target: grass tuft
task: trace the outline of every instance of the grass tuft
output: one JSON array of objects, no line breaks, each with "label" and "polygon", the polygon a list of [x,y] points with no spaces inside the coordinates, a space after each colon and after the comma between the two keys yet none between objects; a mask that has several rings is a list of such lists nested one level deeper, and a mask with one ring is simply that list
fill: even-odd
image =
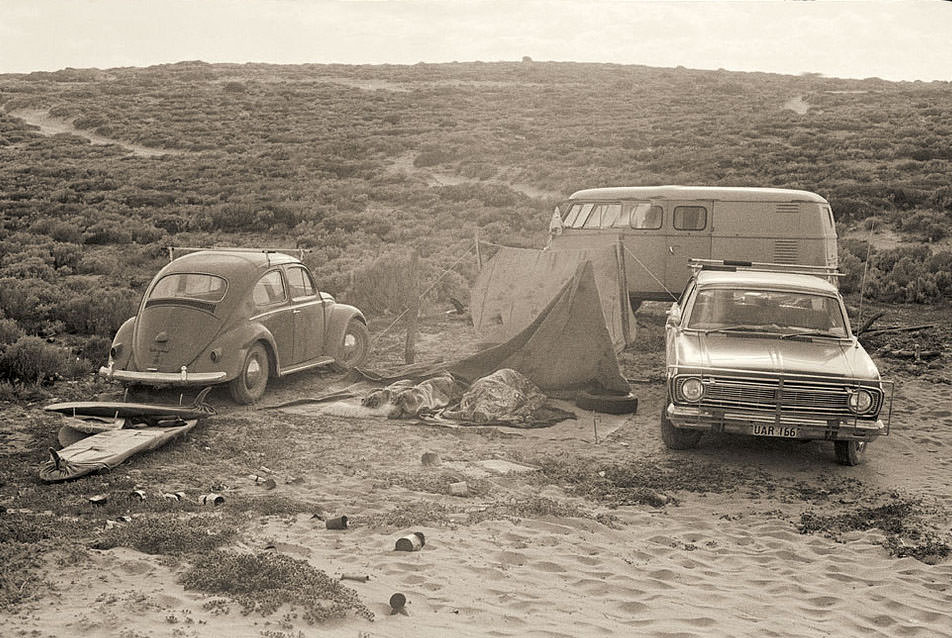
[{"label": "grass tuft", "polygon": [[345,616],[352,612],[369,620],[373,620],[373,612],[360,601],[355,591],[344,586],[307,562],[278,554],[242,554],[224,551],[219,551],[203,557],[184,574],[182,581],[186,589],[217,595],[226,595],[240,604],[244,614],[255,612],[265,616],[272,614],[285,604],[303,609],[302,617],[310,624]]}]

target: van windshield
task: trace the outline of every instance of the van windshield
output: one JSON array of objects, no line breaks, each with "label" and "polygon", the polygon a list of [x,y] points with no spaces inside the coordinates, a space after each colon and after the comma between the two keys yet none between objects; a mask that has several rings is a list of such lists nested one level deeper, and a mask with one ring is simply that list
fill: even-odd
[{"label": "van windshield", "polygon": [[839,302],[834,297],[795,291],[780,291],[749,289],[715,289],[698,290],[686,324],[688,328],[702,330],[735,330],[770,332],[786,335],[807,334],[814,336],[847,337],[846,324]]},{"label": "van windshield", "polygon": [[569,207],[562,221],[563,228],[586,229],[661,229],[663,215],[662,207],[646,202],[573,202]]}]

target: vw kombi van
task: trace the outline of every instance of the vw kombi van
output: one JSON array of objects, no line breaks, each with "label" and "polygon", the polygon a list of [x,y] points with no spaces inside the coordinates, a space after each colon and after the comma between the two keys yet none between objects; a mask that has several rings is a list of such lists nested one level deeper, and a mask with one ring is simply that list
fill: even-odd
[{"label": "vw kombi van", "polygon": [[577,191],[558,207],[552,218],[550,249],[587,249],[621,241],[625,258],[629,295],[635,308],[644,300],[671,300],[682,290],[691,275],[688,259],[742,260],[781,264],[803,264],[836,268],[838,264],[835,226],[830,204],[822,197],[809,191],[766,188],[682,186],[596,188]]}]

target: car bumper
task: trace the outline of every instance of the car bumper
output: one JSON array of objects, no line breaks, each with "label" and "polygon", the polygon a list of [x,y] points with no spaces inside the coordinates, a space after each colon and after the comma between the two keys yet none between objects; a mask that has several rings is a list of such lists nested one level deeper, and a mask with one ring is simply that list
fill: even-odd
[{"label": "car bumper", "polygon": [[125,383],[130,383],[155,386],[176,386],[209,385],[224,381],[228,375],[224,371],[200,373],[190,372],[184,368],[178,373],[145,372],[116,369],[111,366],[104,366],[99,369],[99,374],[107,378]]},{"label": "car bumper", "polygon": [[674,427],[703,431],[798,439],[823,440],[848,440],[869,441],[876,437],[888,434],[888,427],[882,420],[836,417],[818,418],[814,415],[782,414],[734,410],[714,410],[669,404],[666,415]]}]

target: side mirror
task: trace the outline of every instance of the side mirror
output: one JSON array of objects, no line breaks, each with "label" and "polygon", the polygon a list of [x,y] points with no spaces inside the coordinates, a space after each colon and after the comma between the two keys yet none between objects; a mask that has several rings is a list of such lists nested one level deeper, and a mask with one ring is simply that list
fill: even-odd
[{"label": "side mirror", "polygon": [[680,326],[681,322],[681,313],[680,309],[677,304],[673,304],[671,308],[668,310],[665,325],[668,327],[676,327]]}]

